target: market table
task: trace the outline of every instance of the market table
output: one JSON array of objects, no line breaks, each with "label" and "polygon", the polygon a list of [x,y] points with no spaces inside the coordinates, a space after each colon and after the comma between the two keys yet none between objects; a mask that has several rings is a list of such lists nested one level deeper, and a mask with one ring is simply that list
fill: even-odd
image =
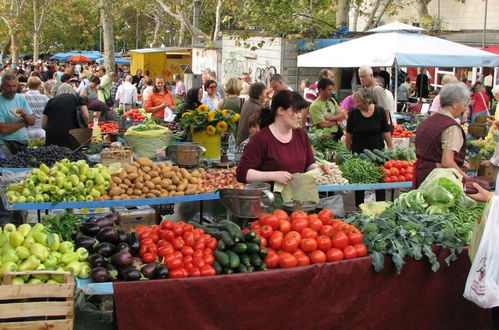
[{"label": "market table", "polygon": [[[0,194],[5,209],[10,211],[19,210],[37,210],[60,209],[85,208],[114,207],[125,207],[149,205],[159,205],[186,202],[216,200],[220,198],[218,193],[201,194],[181,196],[152,198],[139,199],[95,201],[71,202],[66,202],[52,203],[48,202],[42,203],[9,203],[6,199],[5,193],[3,190]],[[396,182],[393,183],[359,184],[337,185],[318,185],[318,192],[326,192],[364,190],[389,189],[412,188],[412,182]]]},{"label": "market table", "polygon": [[[463,298],[464,285],[471,264],[465,251],[448,267],[443,264],[440,270],[433,274],[427,262],[406,258],[407,263],[401,275],[397,275],[393,264],[386,258],[384,271],[375,274],[369,257],[331,263],[245,274],[221,275],[211,277],[113,283],[116,318],[120,330],[165,328],[174,329],[326,329],[485,329],[492,328],[491,312],[480,308]],[[442,262],[447,252],[439,249],[437,254]]]}]

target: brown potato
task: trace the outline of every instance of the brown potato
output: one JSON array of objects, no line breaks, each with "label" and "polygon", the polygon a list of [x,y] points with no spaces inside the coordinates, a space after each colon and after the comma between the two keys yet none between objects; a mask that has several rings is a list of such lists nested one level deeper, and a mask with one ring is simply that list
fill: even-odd
[{"label": "brown potato", "polygon": [[160,184],[162,181],[160,177],[158,176],[154,177],[151,180],[151,182],[155,184],[156,185]]},{"label": "brown potato", "polygon": [[118,173],[119,178],[123,179],[127,177],[128,173],[124,170],[120,170],[122,171]]},{"label": "brown potato", "polygon": [[175,185],[169,185],[171,186],[167,187],[167,190],[172,191],[176,191],[177,190],[177,186]]},{"label": "brown potato", "polygon": [[192,177],[189,179],[189,183],[193,184],[197,184],[199,182],[198,178],[190,176]]},{"label": "brown potato", "polygon": [[143,176],[138,176],[134,181],[134,183],[143,183],[144,181],[144,180]]},{"label": "brown potato", "polygon": [[146,181],[145,184],[146,187],[150,189],[154,189],[155,185],[150,181]]},{"label": "brown potato", "polygon": [[119,187],[124,190],[126,191],[129,187],[128,185],[124,184],[120,184]]},{"label": "brown potato", "polygon": [[169,193],[167,192],[162,192],[160,196],[161,197],[169,197]]},{"label": "brown potato", "polygon": [[147,194],[150,190],[149,188],[145,186],[142,190],[143,194]]},{"label": "brown potato", "polygon": [[120,184],[122,183],[122,179],[121,178],[117,176],[113,176],[112,179],[113,182],[119,185]]},{"label": "brown potato", "polygon": [[198,178],[202,178],[202,174],[198,171],[200,170],[195,169],[197,170],[194,170],[191,174],[192,177]]},{"label": "brown potato", "polygon": [[136,167],[136,168],[140,168],[140,164],[136,161],[133,162],[129,165]]},{"label": "brown potato", "polygon": [[179,191],[184,191],[186,189],[187,185],[188,184],[182,183],[178,185],[176,190]]},{"label": "brown potato", "polygon": [[152,171],[154,171],[158,173],[161,172],[161,167],[157,165],[159,164],[154,164],[152,167]]},{"label": "brown potato", "polygon": [[146,157],[139,157],[137,160],[138,163],[143,166],[153,166],[153,161]]},{"label": "brown potato", "polygon": [[191,175],[185,168],[181,168],[180,171],[180,172],[185,179],[189,179],[191,176]]},{"label": "brown potato", "polygon": [[185,191],[185,195],[190,195],[195,194],[197,193],[197,189],[193,188],[195,189],[190,188],[192,189],[186,189]]},{"label": "brown potato", "polygon": [[162,170],[162,175],[160,175],[164,178],[168,178],[171,179],[176,174],[172,171],[168,170]]},{"label": "brown potato", "polygon": [[170,179],[172,179],[172,183],[176,185],[180,184],[181,182],[178,176],[176,175],[175,175]]},{"label": "brown potato", "polygon": [[150,192],[151,193],[155,195],[156,196],[160,196],[161,194],[161,192],[160,191],[155,189],[151,189]]},{"label": "brown potato", "polygon": [[140,190],[144,187],[143,183],[139,182],[136,182],[135,184],[135,188],[140,189]]},{"label": "brown potato", "polygon": [[109,200],[112,198],[108,195],[103,195],[102,198],[104,200]]},{"label": "brown potato", "polygon": [[131,195],[135,194],[133,193],[134,191],[134,189],[130,187],[130,188],[127,189],[126,194],[131,196]]},{"label": "brown potato", "polygon": [[114,188],[109,191],[109,195],[112,196],[120,195],[121,193],[121,189],[119,187],[115,187],[117,188]]},{"label": "brown potato", "polygon": [[122,180],[122,183],[128,186],[131,186],[132,183],[131,182],[128,178],[126,178]]},{"label": "brown potato", "polygon": [[157,177],[159,175],[157,171],[154,171],[152,170],[148,172],[148,175],[152,178]]},{"label": "brown potato", "polygon": [[141,168],[143,172],[147,173],[151,171],[153,169],[149,166],[142,166]]},{"label": "brown potato", "polygon": [[130,199],[128,195],[126,194],[122,194],[120,195],[121,199],[125,200]]},{"label": "brown potato", "polygon": [[184,191],[179,191],[175,193],[175,196],[184,196],[185,195]]},{"label": "brown potato", "polygon": [[139,176],[137,172],[131,172],[133,173],[129,173],[127,177],[128,180],[132,181],[134,180]]},{"label": "brown potato", "polygon": [[157,196],[153,193],[150,192],[146,194],[146,197],[149,198],[154,198]]},{"label": "brown potato", "polygon": [[145,174],[143,175],[144,181],[148,181],[152,179],[151,178],[148,174]]},{"label": "brown potato", "polygon": [[169,191],[169,196],[175,196],[176,195],[176,191],[172,190],[173,191]]},{"label": "brown potato", "polygon": [[136,189],[133,190],[133,195],[140,196],[142,195],[142,190]]}]

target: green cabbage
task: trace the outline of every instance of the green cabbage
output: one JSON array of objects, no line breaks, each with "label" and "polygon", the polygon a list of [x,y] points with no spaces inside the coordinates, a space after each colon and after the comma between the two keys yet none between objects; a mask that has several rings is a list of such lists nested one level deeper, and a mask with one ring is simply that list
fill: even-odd
[{"label": "green cabbage", "polygon": [[453,195],[455,200],[459,201],[463,192],[462,186],[459,185],[454,181],[450,179],[445,177],[442,177],[438,179],[438,184],[444,188]]}]

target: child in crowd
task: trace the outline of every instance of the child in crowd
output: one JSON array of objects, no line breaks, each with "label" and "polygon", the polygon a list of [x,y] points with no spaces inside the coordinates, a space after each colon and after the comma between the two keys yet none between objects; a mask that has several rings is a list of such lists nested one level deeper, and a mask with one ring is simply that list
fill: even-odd
[{"label": "child in crowd", "polygon": [[248,119],[249,131],[249,137],[241,142],[237,148],[234,157],[234,162],[237,164],[240,160],[243,154],[244,150],[246,146],[254,135],[260,130],[259,121],[258,123],[260,114],[259,112],[251,114]]}]

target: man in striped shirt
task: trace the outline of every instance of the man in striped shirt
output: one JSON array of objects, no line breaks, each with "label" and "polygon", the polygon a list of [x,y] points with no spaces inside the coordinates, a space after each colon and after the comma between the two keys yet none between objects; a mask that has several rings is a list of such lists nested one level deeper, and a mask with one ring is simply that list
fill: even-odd
[{"label": "man in striped shirt", "polygon": [[35,138],[45,137],[45,131],[41,127],[41,123],[43,111],[47,102],[48,102],[49,98],[48,96],[40,93],[40,89],[42,82],[40,78],[36,76],[31,76],[28,80],[28,90],[25,95],[24,95],[35,117],[35,124],[28,127],[28,138]]}]

